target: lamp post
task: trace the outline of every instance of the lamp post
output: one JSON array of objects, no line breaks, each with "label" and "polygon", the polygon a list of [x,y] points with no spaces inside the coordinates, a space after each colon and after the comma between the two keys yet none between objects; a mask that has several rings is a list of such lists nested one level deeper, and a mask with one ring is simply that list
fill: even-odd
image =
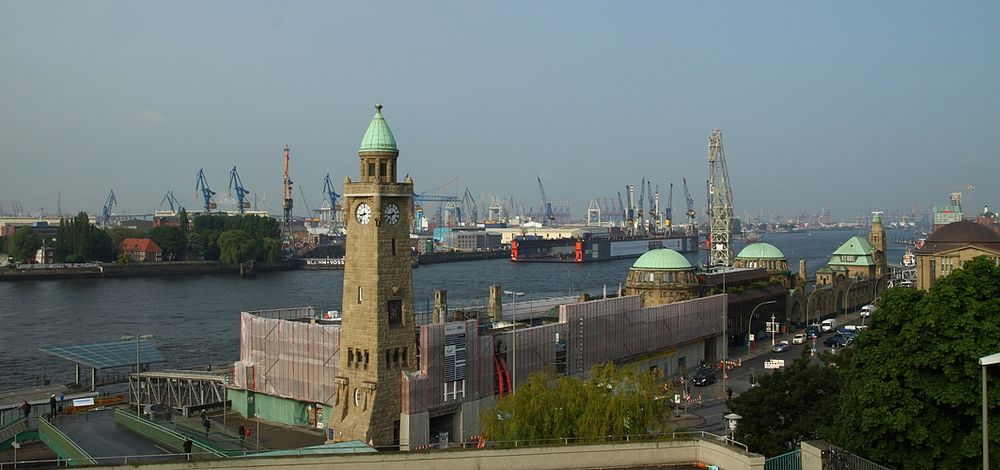
[{"label": "lamp post", "polygon": [[984,469],[990,468],[989,459],[988,421],[987,386],[987,366],[994,365],[1000,363],[1000,353],[997,353],[979,358],[979,363],[982,368],[982,408],[983,464]]},{"label": "lamp post", "polygon": [[844,314],[846,316],[848,312],[848,306],[850,303],[850,293],[854,285],[862,279],[861,277],[856,277],[849,285],[845,295]]},{"label": "lamp post", "polygon": [[[747,330],[749,336],[750,334],[750,330],[752,322],[752,319],[756,311],[756,309],[763,305],[772,304],[776,303],[776,300],[770,300],[772,301],[767,301],[760,303],[754,307],[748,319],[748,323]],[[772,339],[773,337],[773,331],[772,333]]]},{"label": "lamp post", "polygon": [[726,295],[726,276],[727,266],[719,264],[714,266],[722,268],[723,290],[724,297],[723,312],[723,351],[722,370],[723,374],[722,381],[722,387],[724,393],[727,389],[727,382],[728,341],[727,325],[728,323],[728,298]]},{"label": "lamp post", "polygon": [[140,391],[141,385],[140,370],[141,372],[140,351],[140,340],[145,339],[152,339],[156,337],[151,334],[136,334],[134,335],[125,335],[120,338],[124,341],[129,341],[135,338],[136,344],[136,380],[135,391],[137,411],[137,419],[141,419],[141,395]]},{"label": "lamp post", "polygon": [[525,295],[524,292],[513,290],[504,290],[503,293],[512,297],[512,331],[511,335],[512,349],[512,378],[511,394],[514,394],[516,389],[516,373],[517,375],[516,365],[516,297]]}]

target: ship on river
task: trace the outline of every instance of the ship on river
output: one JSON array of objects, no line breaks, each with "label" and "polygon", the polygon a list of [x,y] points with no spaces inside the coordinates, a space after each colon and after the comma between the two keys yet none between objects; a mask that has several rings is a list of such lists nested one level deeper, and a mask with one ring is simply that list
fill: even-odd
[{"label": "ship on river", "polygon": [[673,234],[629,236],[619,233],[611,232],[606,234],[585,234],[579,237],[548,239],[535,236],[517,236],[511,242],[511,260],[515,262],[556,262],[579,263],[638,257],[650,250],[664,248],[668,248],[681,253],[695,253],[699,250],[698,235]]}]

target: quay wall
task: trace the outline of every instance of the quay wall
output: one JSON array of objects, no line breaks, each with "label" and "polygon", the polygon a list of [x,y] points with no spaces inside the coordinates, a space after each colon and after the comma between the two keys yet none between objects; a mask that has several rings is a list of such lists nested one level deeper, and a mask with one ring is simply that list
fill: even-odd
[{"label": "quay wall", "polygon": [[[166,262],[131,263],[123,266],[117,263],[93,263],[83,266],[65,267],[11,268],[0,268],[0,281],[7,280],[28,280],[51,279],[84,278],[117,278],[205,274],[239,274],[241,267],[237,264],[226,264],[213,261],[175,261]],[[280,262],[269,265],[258,264],[256,268],[258,272],[291,270],[296,268],[290,263],[286,262]]]},{"label": "quay wall", "polygon": [[419,254],[419,264],[432,264],[454,262],[493,259],[510,258],[510,252],[506,250],[494,250],[492,251],[478,251],[462,252],[458,251],[452,252],[439,252],[423,254]]}]

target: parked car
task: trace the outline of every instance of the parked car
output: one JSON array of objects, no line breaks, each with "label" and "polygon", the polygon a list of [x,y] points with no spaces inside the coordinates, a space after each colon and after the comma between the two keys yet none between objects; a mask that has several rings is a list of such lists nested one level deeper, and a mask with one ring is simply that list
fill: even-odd
[{"label": "parked car", "polygon": [[801,333],[793,335],[791,343],[794,344],[804,344],[806,341],[806,335]]},{"label": "parked car", "polygon": [[[773,352],[780,353],[788,351],[790,348],[789,342],[786,340],[782,340],[776,344],[772,347]],[[804,342],[804,337],[803,340]]]},{"label": "parked car", "polygon": [[819,337],[821,333],[820,325],[813,324],[806,327],[805,333],[806,337],[810,339]]},{"label": "parked car", "polygon": [[820,328],[823,333],[829,332],[835,330],[837,326],[837,321],[834,319],[826,319],[821,322]]},{"label": "parked car", "polygon": [[715,371],[711,368],[706,367],[698,370],[694,376],[691,381],[693,385],[698,386],[706,386],[715,383],[716,381]]}]

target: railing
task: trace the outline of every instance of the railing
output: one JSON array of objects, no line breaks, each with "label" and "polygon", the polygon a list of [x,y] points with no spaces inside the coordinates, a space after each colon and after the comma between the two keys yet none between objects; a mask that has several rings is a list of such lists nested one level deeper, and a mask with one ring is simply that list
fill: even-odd
[{"label": "railing", "polygon": [[38,419],[39,439],[58,455],[60,455],[68,465],[92,465],[97,462],[79,446],[61,431],[44,419]]},{"label": "railing", "polygon": [[801,449],[796,449],[796,450],[770,458],[765,461],[765,470],[802,470],[801,455]]},{"label": "railing", "polygon": [[836,446],[831,445],[829,451],[829,470],[890,470],[889,468],[863,458]]}]

